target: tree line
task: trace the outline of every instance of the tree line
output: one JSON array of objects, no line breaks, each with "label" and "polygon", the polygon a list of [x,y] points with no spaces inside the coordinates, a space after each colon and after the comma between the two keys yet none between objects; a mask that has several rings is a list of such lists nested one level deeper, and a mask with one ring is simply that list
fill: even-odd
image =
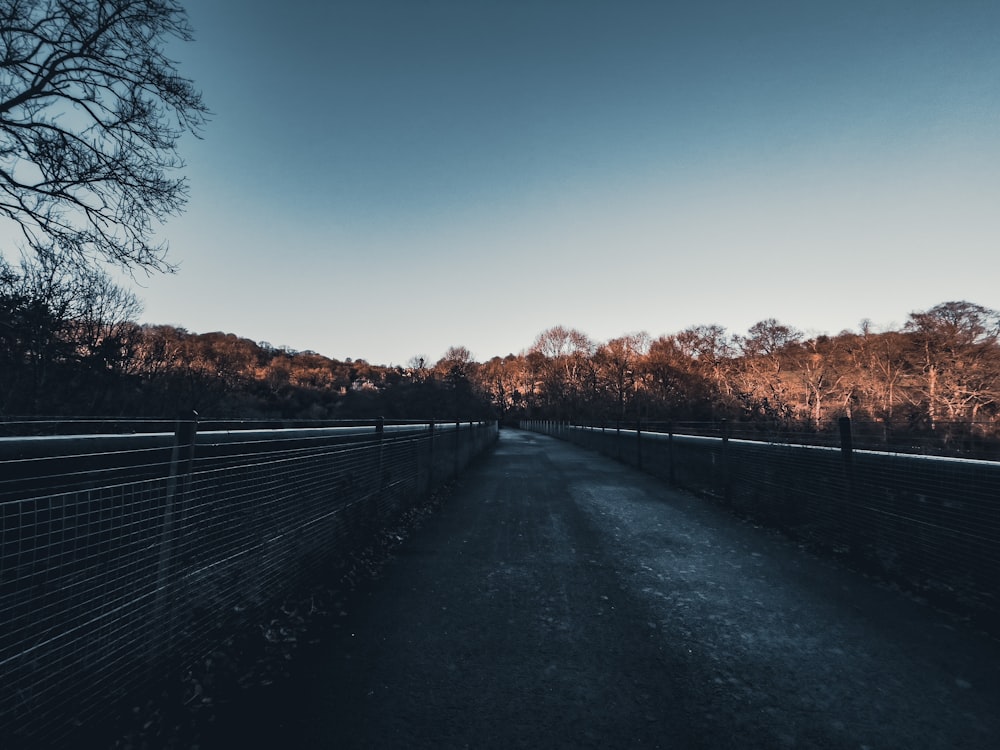
[{"label": "tree line", "polygon": [[730,334],[719,325],[699,325],[656,338],[637,332],[597,343],[578,330],[559,326],[544,330],[524,352],[477,362],[465,346],[452,347],[435,364],[417,356],[405,366],[374,365],[362,359],[340,361],[309,351],[299,352],[219,332],[198,334],[174,326],[137,324],[140,302],[98,270],[34,259],[16,268],[0,261],[0,416],[44,416],[171,418],[184,409],[215,417],[331,420],[383,416],[389,418],[540,418],[628,426],[636,421],[679,422],[727,420],[774,430],[819,432],[832,429],[841,416],[902,433],[942,433],[958,422],[984,435],[995,433],[1000,419],[1000,312],[966,301],[946,302],[910,315],[899,329],[878,330],[864,321],[858,330],[810,337],[774,319],[759,321],[744,334]]},{"label": "tree line", "polygon": [[912,436],[932,437],[938,444],[995,441],[1000,435],[1000,312],[966,301],[950,301],[910,315],[901,328],[880,331],[864,320],[858,330],[810,337],[774,319],[759,321],[744,334],[730,334],[719,325],[700,325],[654,339],[644,333],[629,334],[598,344],[579,331],[558,327],[543,332],[525,354],[487,362],[480,380],[502,412],[607,425],[629,425],[637,420],[667,422],[726,420],[774,433],[835,432],[840,417],[849,417],[869,431],[906,442]]},{"label": "tree line", "polygon": [[141,325],[135,322],[142,308],[137,298],[101,272],[56,260],[24,260],[18,269],[0,260],[0,418],[33,417],[171,418],[192,411],[214,418],[284,419],[425,418],[432,416],[488,417],[492,409],[470,380],[439,368],[374,366],[362,359],[339,361],[310,351],[300,352],[219,332],[199,334],[171,325]]}]

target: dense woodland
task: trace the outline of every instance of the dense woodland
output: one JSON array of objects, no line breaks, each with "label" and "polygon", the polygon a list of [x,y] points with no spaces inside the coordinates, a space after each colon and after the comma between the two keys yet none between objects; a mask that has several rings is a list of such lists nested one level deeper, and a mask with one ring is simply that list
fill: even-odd
[{"label": "dense woodland", "polygon": [[456,345],[434,364],[415,357],[407,366],[376,366],[361,359],[340,361],[312,352],[296,352],[220,332],[197,334],[172,326],[135,324],[141,308],[136,298],[100,272],[38,265],[0,266],[0,417],[73,416],[168,418],[191,409],[206,417],[327,420],[383,416],[387,418],[545,418],[610,425],[650,422],[719,421],[777,431],[829,432],[844,415],[884,433],[985,438],[996,435],[1000,417],[1000,313],[969,302],[947,302],[911,315],[899,330],[876,330],[863,322],[858,331],[810,337],[772,318],[753,325],[746,334],[731,334],[716,325],[699,325],[653,339],[643,332],[596,343],[578,330],[556,327],[543,331],[525,351],[476,363],[467,349]]}]

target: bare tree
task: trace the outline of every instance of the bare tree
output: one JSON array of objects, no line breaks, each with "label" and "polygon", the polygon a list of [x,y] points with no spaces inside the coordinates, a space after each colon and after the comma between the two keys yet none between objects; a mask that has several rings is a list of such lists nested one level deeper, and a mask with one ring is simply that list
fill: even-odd
[{"label": "bare tree", "polygon": [[141,333],[133,322],[141,311],[141,305],[132,293],[118,286],[100,269],[63,262],[56,256],[46,255],[37,258],[22,257],[20,269],[16,270],[0,258],[0,380],[6,381],[5,396],[0,393],[0,408],[27,415],[45,404],[50,408],[59,403],[60,392],[69,390],[82,379],[88,380],[88,388],[80,388],[72,406],[83,410],[96,406],[107,393],[113,377],[127,372],[132,364]]},{"label": "bare tree", "polygon": [[728,380],[728,372],[733,355],[731,339],[727,334],[725,328],[716,324],[690,327],[674,335],[672,339],[679,352],[690,360],[698,374],[707,379],[713,384],[720,394],[728,394],[731,390]]},{"label": "bare tree", "polygon": [[543,397],[552,415],[562,418],[577,416],[583,401],[592,396],[596,388],[594,364],[592,358],[595,348],[594,343],[583,333],[575,329],[568,329],[562,326],[555,326],[544,331],[538,335],[529,353],[541,356],[541,377]]},{"label": "bare tree", "polygon": [[789,358],[801,392],[803,410],[808,416],[807,420],[816,430],[822,427],[829,408],[828,402],[840,397],[839,401],[849,412],[850,404],[850,393],[853,388],[848,382],[854,373],[848,373],[845,367],[845,338],[824,335],[804,341],[800,347],[790,349]]},{"label": "bare tree", "polygon": [[442,357],[435,365],[435,369],[439,371],[443,377],[453,371],[456,367],[460,373],[467,374],[470,367],[474,361],[472,354],[468,348],[464,346],[450,346]]},{"label": "bare tree", "polygon": [[651,343],[648,354],[645,359],[645,369],[648,376],[653,398],[662,416],[668,418],[708,418],[719,399],[710,376],[702,367],[705,363],[698,360],[684,343],[678,340],[679,334],[660,337]]},{"label": "bare tree", "polygon": [[525,367],[523,359],[511,354],[503,358],[496,356],[481,365],[477,372],[479,389],[487,395],[503,421],[512,410],[523,405],[524,392],[521,386]]},{"label": "bare tree", "polygon": [[786,376],[783,370],[789,359],[788,355],[799,346],[802,336],[801,332],[770,318],[758,322],[749,328],[747,336],[735,336],[735,343],[741,355],[733,374],[734,392],[748,413],[766,417],[780,422],[791,419],[794,412]]},{"label": "bare tree", "polygon": [[780,353],[790,345],[798,343],[803,335],[795,329],[780,323],[775,318],[769,318],[756,323],[749,328],[747,337],[737,337],[737,343],[744,356],[770,358],[776,366],[776,372],[780,370]]},{"label": "bare tree", "polygon": [[175,148],[183,133],[198,134],[208,112],[192,82],[180,76],[163,49],[168,39],[192,39],[185,12],[175,0],[0,0],[0,214],[18,225],[28,246],[38,254],[54,253],[81,263],[109,262],[142,270],[172,270],[165,259],[166,245],[152,242],[158,224],[181,210],[187,198],[186,181],[175,173],[183,164]]},{"label": "bare tree", "polygon": [[573,355],[590,356],[594,350],[594,344],[585,334],[575,329],[568,329],[560,325],[545,330],[537,336],[530,350],[539,352],[549,359],[556,359]]},{"label": "bare tree", "polygon": [[860,334],[856,339],[857,345],[852,350],[859,389],[867,401],[871,416],[883,422],[886,430],[891,426],[896,408],[901,402],[900,394],[903,390],[904,378],[907,372],[909,341],[907,334],[894,330],[875,332],[869,320],[863,320]]},{"label": "bare tree", "polygon": [[612,339],[599,348],[594,356],[599,382],[615,402],[615,418],[620,422],[625,422],[627,402],[636,395],[643,382],[642,365],[650,347],[650,336],[645,332],[639,332]]},{"label": "bare tree", "polygon": [[1000,312],[965,301],[940,303],[928,311],[911,313],[905,328],[917,350],[913,363],[915,387],[911,396],[911,402],[924,406],[931,429],[943,418],[950,420],[976,420],[984,408],[996,406],[1000,400]]},{"label": "bare tree", "polygon": [[123,369],[131,365],[133,358],[133,348],[137,344],[138,332],[135,322],[142,312],[142,305],[132,292],[115,284],[109,276],[97,269],[86,268],[80,271],[75,277],[73,290],[74,306],[74,330],[72,336],[80,356],[100,361],[105,367]]}]

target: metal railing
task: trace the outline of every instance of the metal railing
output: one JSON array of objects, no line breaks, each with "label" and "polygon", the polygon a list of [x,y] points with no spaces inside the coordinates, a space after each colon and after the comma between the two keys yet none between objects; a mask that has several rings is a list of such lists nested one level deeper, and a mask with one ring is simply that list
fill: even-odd
[{"label": "metal railing", "polygon": [[73,435],[0,438],[0,747],[54,746],[70,734],[75,724],[89,723],[167,670],[176,670],[198,658],[246,618],[246,613],[268,604],[363,543],[380,527],[423,495],[455,475],[497,438],[497,424],[481,422],[372,423],[291,429],[199,430],[195,421],[180,420],[173,431],[130,435]]},{"label": "metal railing", "polygon": [[599,452],[639,468],[684,489],[713,500],[743,516],[780,530],[814,550],[844,558],[855,566],[905,587],[933,603],[970,617],[989,630],[1000,633],[1000,485],[1000,462],[855,449],[848,420],[843,420],[838,445],[817,445],[733,438],[723,426],[713,435],[577,426],[556,422],[522,422],[522,428],[551,435]]}]

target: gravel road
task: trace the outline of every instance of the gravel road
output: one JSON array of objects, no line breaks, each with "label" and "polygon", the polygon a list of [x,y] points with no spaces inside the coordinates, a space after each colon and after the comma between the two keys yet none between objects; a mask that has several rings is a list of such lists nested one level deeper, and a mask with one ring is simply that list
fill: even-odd
[{"label": "gravel road", "polygon": [[1000,748],[1000,644],[900,594],[801,551],[796,545],[618,463],[545,436],[505,429],[493,454],[471,467],[442,509],[406,544],[328,636],[302,654],[297,678],[274,707],[239,716],[239,729],[220,727],[230,746],[333,748],[962,748]]}]

